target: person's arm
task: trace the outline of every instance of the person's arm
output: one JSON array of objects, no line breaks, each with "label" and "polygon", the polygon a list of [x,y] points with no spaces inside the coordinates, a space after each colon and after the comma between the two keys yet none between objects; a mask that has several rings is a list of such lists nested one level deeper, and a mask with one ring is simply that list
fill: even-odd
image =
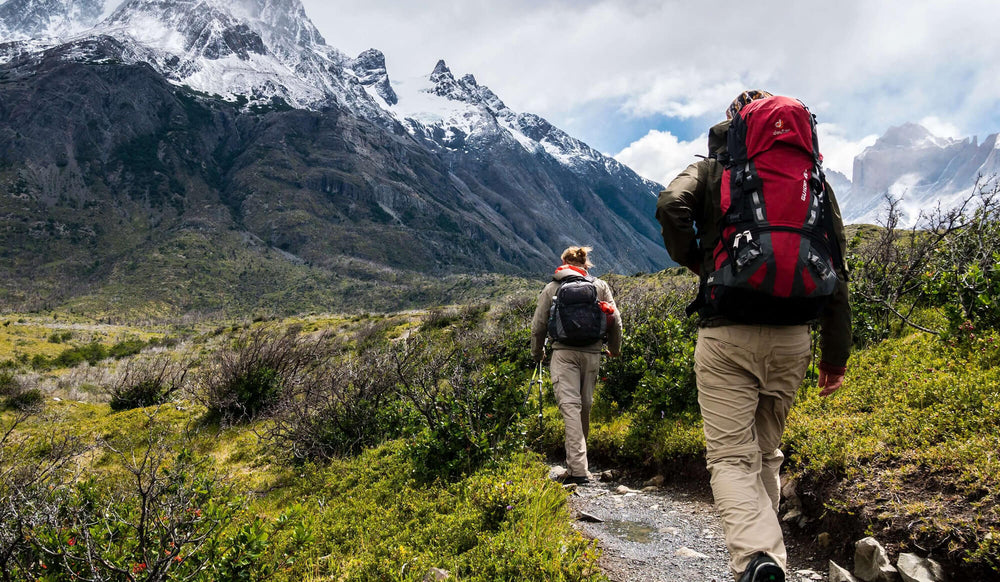
[{"label": "person's arm", "polygon": [[846,370],[852,341],[851,308],[848,299],[848,288],[846,282],[840,279],[833,296],[820,317],[820,342],[822,357],[819,367],[818,386],[822,388],[821,395],[826,396],[832,394],[841,387]]},{"label": "person's arm", "polygon": [[700,177],[704,175],[702,165],[709,163],[706,159],[690,165],[674,179],[670,183],[658,196],[656,216],[661,225],[661,231],[666,249],[673,260],[700,275],[702,259],[702,252],[699,245],[695,224],[704,194],[705,185]]},{"label": "person's arm", "polygon": [[531,326],[531,349],[532,357],[535,362],[540,362],[544,354],[544,343],[548,333],[548,324],[549,314],[554,294],[554,283],[550,283],[540,292],[537,303]]},{"label": "person's arm", "polygon": [[[602,284],[599,289],[599,299],[606,304],[601,308],[606,310],[608,321],[608,330],[606,344],[609,355],[616,358],[620,355],[622,346],[623,326],[621,314],[616,304],[609,285],[602,281]],[[607,313],[608,309],[612,313]]]},{"label": "person's arm", "polygon": [[[819,367],[818,387],[822,388],[820,396],[830,396],[842,386],[852,343],[852,312],[849,301],[848,274],[844,263],[835,266],[839,279],[835,292],[820,317],[821,333],[820,337],[822,357]],[[832,214],[833,235],[840,251],[841,260],[846,256],[846,236],[839,207],[832,188],[826,185]]]}]

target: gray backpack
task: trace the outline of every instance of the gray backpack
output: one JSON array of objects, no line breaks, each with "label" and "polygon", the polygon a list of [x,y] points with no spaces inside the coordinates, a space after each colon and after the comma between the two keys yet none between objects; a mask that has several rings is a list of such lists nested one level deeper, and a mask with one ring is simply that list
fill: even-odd
[{"label": "gray backpack", "polygon": [[601,309],[596,286],[593,277],[573,276],[562,280],[553,300],[549,315],[548,328],[549,337],[555,341],[570,346],[586,346],[605,339],[607,335],[607,314]]}]

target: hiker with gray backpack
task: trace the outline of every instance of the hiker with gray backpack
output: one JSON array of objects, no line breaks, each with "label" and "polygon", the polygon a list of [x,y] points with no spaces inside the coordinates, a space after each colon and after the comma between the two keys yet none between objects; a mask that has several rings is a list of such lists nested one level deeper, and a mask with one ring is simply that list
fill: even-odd
[{"label": "hiker with gray backpack", "polygon": [[782,453],[779,448],[787,416],[810,361],[810,323],[819,322],[822,358],[818,366],[820,395],[827,396],[841,388],[852,339],[844,254],[847,247],[839,208],[823,173],[814,117],[800,101],[759,91],[745,91],[727,109],[727,120],[710,128],[708,156],[685,169],[660,193],[656,212],[668,252],[675,261],[700,276],[700,291],[687,312],[700,315],[694,365],[706,441],[706,456],[714,499],[721,516],[733,574],[739,582],[784,582],[787,556],[778,515]]},{"label": "hiker with gray backpack", "polygon": [[556,400],[565,425],[565,442],[567,473],[561,480],[565,483],[585,484],[590,480],[586,441],[589,434],[590,413],[602,354],[618,357],[621,349],[622,331],[621,319],[609,285],[586,272],[592,265],[589,259],[590,247],[570,247],[561,254],[562,264],[556,269],[552,280],[544,287],[539,296],[531,327],[531,350],[536,366],[542,362],[547,338],[551,340],[550,374]]}]

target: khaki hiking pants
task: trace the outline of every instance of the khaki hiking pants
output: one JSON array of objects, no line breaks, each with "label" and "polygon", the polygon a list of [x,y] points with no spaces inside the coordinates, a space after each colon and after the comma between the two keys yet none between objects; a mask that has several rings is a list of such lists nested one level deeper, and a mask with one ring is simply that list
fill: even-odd
[{"label": "khaki hiking pants", "polygon": [[597,379],[601,354],[567,349],[559,349],[552,352],[550,370],[554,394],[564,421],[566,459],[569,475],[589,477],[586,439],[589,435],[589,423],[594,391]]},{"label": "khaki hiking pants", "polygon": [[707,448],[707,461],[715,503],[721,515],[732,571],[738,577],[758,552],[768,552],[784,569],[787,557],[778,515],[780,492],[779,470],[784,457],[779,447],[788,413],[810,360],[810,340],[808,326],[730,325],[700,329],[695,352],[695,366],[699,403],[703,417]]}]

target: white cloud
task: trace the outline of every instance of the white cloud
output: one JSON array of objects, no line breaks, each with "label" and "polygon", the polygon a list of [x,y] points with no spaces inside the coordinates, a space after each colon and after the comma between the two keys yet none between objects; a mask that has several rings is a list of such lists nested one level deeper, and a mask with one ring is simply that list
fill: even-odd
[{"label": "white cloud", "polygon": [[628,166],[642,176],[660,183],[666,185],[679,173],[691,163],[696,162],[696,155],[706,155],[708,147],[706,134],[688,142],[682,141],[669,132],[651,130],[648,134],[630,145],[614,156],[616,160]]},{"label": "white cloud", "polygon": [[866,148],[874,144],[878,136],[873,134],[864,137],[858,140],[851,140],[846,137],[842,127],[827,123],[822,123],[817,126],[820,147],[824,160],[823,167],[835,170],[843,174],[849,179],[853,179],[853,159]]},{"label": "white cloud", "polygon": [[919,123],[937,137],[960,138],[965,137],[959,128],[955,125],[949,122],[943,120],[935,116],[930,116],[922,118]]},{"label": "white cloud", "polygon": [[[902,123],[936,116],[966,135],[1000,131],[1000,7],[996,0],[885,0],[878,2],[855,0],[822,3],[764,0],[749,11],[743,1],[719,0],[707,11],[703,4],[662,0],[511,0],[505,2],[432,0],[416,3],[391,0],[303,0],[304,6],[330,44],[353,55],[373,46],[385,52],[390,77],[404,78],[427,74],[442,57],[456,73],[472,73],[515,110],[538,113],[561,127],[573,112],[595,110],[594,102],[620,103],[622,116],[699,119],[707,125],[722,118],[722,111],[740,90],[754,87],[797,97],[810,105],[824,123],[835,123],[848,143]],[[753,43],[733,30],[758,31],[766,41]],[[644,129],[627,139],[640,138]]]}]

